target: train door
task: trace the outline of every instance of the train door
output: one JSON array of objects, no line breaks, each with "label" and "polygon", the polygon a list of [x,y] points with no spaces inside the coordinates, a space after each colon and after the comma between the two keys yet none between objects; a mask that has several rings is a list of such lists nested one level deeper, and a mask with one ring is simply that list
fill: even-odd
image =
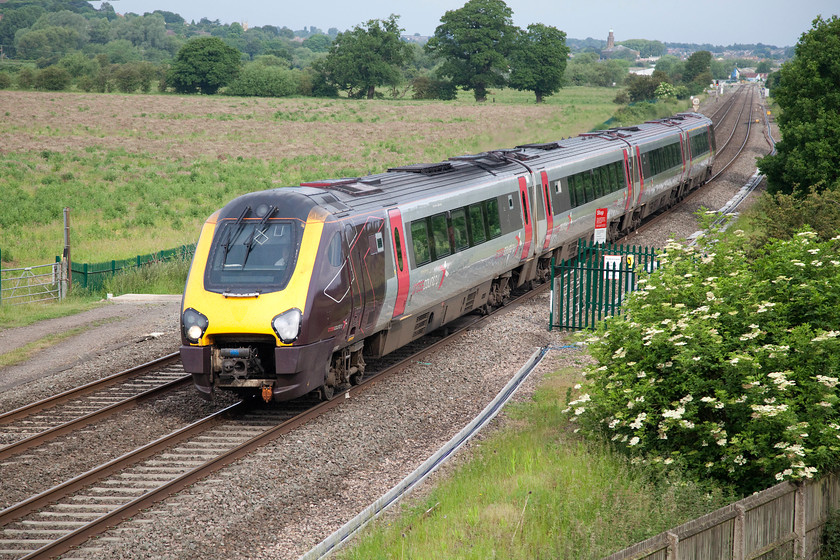
[{"label": "train door", "polygon": [[625,211],[629,210],[633,207],[634,197],[636,191],[635,184],[635,171],[634,159],[628,150],[624,148],[623,152],[624,156],[624,168],[626,183]]},{"label": "train door", "polygon": [[406,246],[406,241],[400,209],[393,208],[388,211],[391,239],[391,247],[398,287],[393,314],[394,319],[403,314],[405,310],[409,289],[410,282]]},{"label": "train door", "polygon": [[352,225],[346,224],[344,228],[344,240],[346,249],[350,291],[351,311],[349,323],[346,332],[347,340],[351,341],[358,335],[364,310],[366,291],[364,283],[364,276],[361,265],[361,260],[359,253],[358,240],[363,236],[357,235],[356,230]]},{"label": "train door", "polygon": [[644,179],[642,165],[642,160],[640,148],[637,144],[636,149],[636,171],[638,179],[637,188],[637,195],[636,204],[641,204],[643,191],[644,191]]},{"label": "train door", "polygon": [[526,177],[523,176],[519,178],[520,201],[522,206],[522,216],[525,233],[525,237],[523,245],[523,249],[520,260],[526,260],[530,255],[530,251],[533,235],[533,217],[531,207],[531,198]]},{"label": "train door", "polygon": [[545,234],[543,246],[543,251],[548,250],[549,249],[554,226],[553,222],[554,212],[547,174],[545,171],[540,171],[540,182],[543,201],[543,206],[545,210]]}]

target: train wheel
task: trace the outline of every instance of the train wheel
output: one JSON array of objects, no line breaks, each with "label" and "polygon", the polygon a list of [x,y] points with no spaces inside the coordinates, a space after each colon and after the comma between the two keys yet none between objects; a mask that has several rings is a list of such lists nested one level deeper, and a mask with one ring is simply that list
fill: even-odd
[{"label": "train wheel", "polygon": [[335,392],[335,388],[332,386],[323,385],[317,389],[319,397],[321,401],[329,401],[333,399]]}]

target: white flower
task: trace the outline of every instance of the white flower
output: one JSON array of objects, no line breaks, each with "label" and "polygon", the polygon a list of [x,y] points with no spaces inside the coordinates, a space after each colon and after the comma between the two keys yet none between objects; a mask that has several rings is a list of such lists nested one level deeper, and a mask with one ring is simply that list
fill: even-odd
[{"label": "white flower", "polygon": [[630,446],[634,446],[638,444],[640,440],[640,438],[635,436],[630,440],[629,444]]},{"label": "white flower", "polygon": [[578,416],[582,414],[586,410],[585,407],[580,407],[575,409],[575,415]]}]

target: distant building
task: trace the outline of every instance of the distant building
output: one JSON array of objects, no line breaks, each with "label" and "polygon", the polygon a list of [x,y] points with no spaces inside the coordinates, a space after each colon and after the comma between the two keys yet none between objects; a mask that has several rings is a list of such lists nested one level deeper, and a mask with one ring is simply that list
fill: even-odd
[{"label": "distant building", "polygon": [[601,51],[601,58],[608,59],[612,58],[635,59],[639,58],[640,52],[621,45],[616,46],[615,43],[613,30],[610,30],[608,36],[607,43],[607,47]]}]

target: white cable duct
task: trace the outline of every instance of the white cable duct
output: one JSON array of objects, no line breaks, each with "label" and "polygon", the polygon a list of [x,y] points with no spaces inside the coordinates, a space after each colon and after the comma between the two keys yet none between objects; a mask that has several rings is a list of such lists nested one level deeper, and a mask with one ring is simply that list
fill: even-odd
[{"label": "white cable duct", "polygon": [[368,523],[396,503],[413,489],[440,466],[501,411],[502,407],[508,402],[518,388],[542,360],[551,347],[544,347],[536,350],[525,364],[483,411],[445,445],[398,484],[351,520],[301,557],[300,560],[316,560],[324,558],[342,546]]}]

